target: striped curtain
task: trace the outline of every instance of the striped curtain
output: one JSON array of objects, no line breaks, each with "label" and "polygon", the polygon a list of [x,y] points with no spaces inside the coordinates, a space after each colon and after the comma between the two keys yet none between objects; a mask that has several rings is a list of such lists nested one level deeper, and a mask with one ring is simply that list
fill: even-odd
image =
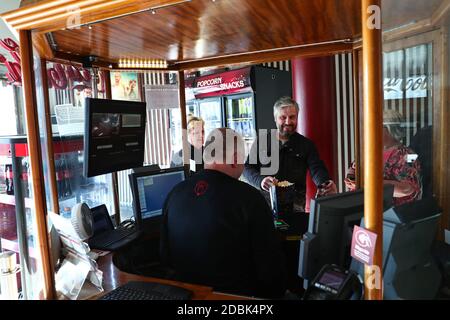
[{"label": "striped curtain", "polygon": [[[157,164],[161,166],[165,166],[170,164],[171,146],[170,140],[169,113],[168,109],[153,109],[147,111],[146,141],[145,162],[147,164]],[[165,79],[165,72],[150,72],[148,73],[144,73],[144,85],[161,85],[166,84]]]},{"label": "striped curtain", "polygon": [[265,67],[273,68],[286,71],[290,71],[291,69],[290,64],[290,60],[286,60],[284,61],[279,61],[263,63],[261,65]]},{"label": "striped curtain", "polygon": [[336,143],[337,147],[337,175],[338,173],[336,184],[339,192],[345,191],[345,187],[344,180],[347,169],[348,169],[355,157],[355,143],[354,124],[353,77],[353,61],[351,53],[345,53],[343,54],[335,55],[335,68],[337,120],[337,139]]}]

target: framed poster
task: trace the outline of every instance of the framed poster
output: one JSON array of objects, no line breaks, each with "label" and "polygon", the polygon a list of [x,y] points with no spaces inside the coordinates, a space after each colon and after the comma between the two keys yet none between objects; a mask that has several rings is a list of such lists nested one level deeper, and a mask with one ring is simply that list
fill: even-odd
[{"label": "framed poster", "polygon": [[115,71],[111,73],[111,85],[112,99],[117,100],[124,100],[141,101],[140,92],[138,84],[138,74],[133,72],[121,72]]}]

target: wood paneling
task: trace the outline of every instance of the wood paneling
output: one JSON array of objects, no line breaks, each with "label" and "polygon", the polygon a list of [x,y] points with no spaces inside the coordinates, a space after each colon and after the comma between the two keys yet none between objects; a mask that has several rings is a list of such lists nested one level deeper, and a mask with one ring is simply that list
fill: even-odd
[{"label": "wood paneling", "polygon": [[317,57],[327,55],[331,55],[344,52],[350,52],[353,48],[353,44],[344,42],[331,42],[333,43],[328,43],[279,49],[277,50],[270,50],[262,52],[252,52],[212,58],[202,59],[186,62],[176,63],[172,67],[181,70],[190,70],[199,69],[205,67],[227,67],[231,65],[239,65],[243,63],[250,64],[259,64],[259,63],[276,61],[296,57]]},{"label": "wood paneling", "polygon": [[46,38],[45,34],[37,33],[32,33],[32,37],[33,45],[34,49],[39,53],[40,58],[45,59],[52,59],[54,56],[53,52]]},{"label": "wood paneling", "polygon": [[105,59],[116,61],[120,58],[155,58],[181,62],[234,54],[289,47],[320,42],[358,37],[360,32],[360,1],[354,0],[349,1],[333,0],[302,1],[282,0],[275,1],[265,0],[219,0],[215,2],[208,0],[195,0],[178,5],[158,9],[154,15],[148,12],[144,12],[96,24],[90,30],[86,27],[73,30],[60,30],[53,33],[60,52],[76,52],[82,56],[96,55]]},{"label": "wood paneling", "polygon": [[18,30],[36,30],[42,32],[47,32],[64,28],[71,27],[71,28],[91,23],[142,11],[150,8],[171,5],[175,3],[183,2],[183,0],[47,0],[36,4],[5,13],[1,16],[11,25]]},{"label": "wood paneling", "polygon": [[[313,1],[299,0],[218,0],[214,2],[210,0],[116,0],[110,1],[100,0],[60,1],[42,1],[33,8],[45,6],[45,10],[30,12],[33,6],[23,8],[3,15],[10,24],[16,27],[29,28],[39,32],[53,31],[56,44],[55,57],[62,57],[66,54],[83,56],[94,55],[99,56],[104,65],[116,62],[121,58],[137,58],[164,59],[170,62],[178,62],[178,70],[203,67],[207,64],[218,64],[220,60],[207,60],[211,58],[226,58],[223,63],[235,63],[243,53],[265,52],[266,56],[254,61],[244,57],[244,62],[255,63],[270,61],[270,50],[286,48],[291,49],[301,45],[346,39],[354,40],[361,37],[361,0],[317,0]],[[419,21],[431,22],[443,19],[450,6],[450,0],[410,0],[406,1],[390,0],[383,0],[383,31],[395,29]],[[279,60],[288,59],[287,55],[296,56],[290,50],[275,58]],[[78,6],[76,13],[67,11],[67,4]],[[74,29],[65,29],[70,21],[82,27]],[[148,8],[156,8],[156,14],[151,14]],[[93,28],[89,29],[86,24],[93,24]]]}]

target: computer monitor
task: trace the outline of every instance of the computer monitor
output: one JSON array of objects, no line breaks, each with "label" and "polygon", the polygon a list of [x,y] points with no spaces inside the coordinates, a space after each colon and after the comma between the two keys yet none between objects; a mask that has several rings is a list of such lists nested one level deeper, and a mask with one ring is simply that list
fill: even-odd
[{"label": "computer monitor", "polygon": [[87,98],[85,113],[86,117],[84,139],[84,175],[88,177],[104,174],[142,166],[144,160],[146,111],[146,104],[142,102]]},{"label": "computer monitor", "polygon": [[[304,287],[307,288],[308,282],[314,278],[324,265],[329,264],[335,264],[346,269],[350,268],[351,258],[350,253],[351,241],[354,225],[360,225],[361,218],[364,216],[364,193],[362,189],[357,191],[341,193],[336,195],[327,196],[311,200],[311,206],[308,230],[304,235],[300,243],[298,275],[305,280]],[[383,192],[383,206],[385,210],[392,206],[393,185],[385,185]]]},{"label": "computer monitor", "polygon": [[146,233],[158,231],[162,220],[162,209],[167,196],[173,188],[176,185],[185,179],[185,175],[182,167],[178,168],[153,170],[138,170],[129,175],[129,179],[133,197],[133,208],[136,225],[138,229]]},{"label": "computer monitor", "polygon": [[[383,265],[384,299],[434,299],[438,292],[442,276],[436,261],[432,255],[432,245],[435,238],[439,220],[442,212],[434,198],[426,198],[389,209],[383,213]],[[350,268],[362,275],[364,271],[363,264],[353,259]],[[364,221],[360,224],[364,227]]]}]

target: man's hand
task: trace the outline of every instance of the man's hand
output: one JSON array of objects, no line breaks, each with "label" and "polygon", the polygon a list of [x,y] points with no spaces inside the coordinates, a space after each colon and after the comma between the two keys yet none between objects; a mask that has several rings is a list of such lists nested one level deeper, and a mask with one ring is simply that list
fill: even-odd
[{"label": "man's hand", "polygon": [[261,188],[266,191],[269,191],[270,187],[276,184],[278,181],[275,177],[269,176],[268,176],[264,178],[261,183]]},{"label": "man's hand", "polygon": [[335,184],[332,180],[328,180],[320,185],[319,188],[318,195],[321,196],[333,194],[337,193],[337,188]]}]

